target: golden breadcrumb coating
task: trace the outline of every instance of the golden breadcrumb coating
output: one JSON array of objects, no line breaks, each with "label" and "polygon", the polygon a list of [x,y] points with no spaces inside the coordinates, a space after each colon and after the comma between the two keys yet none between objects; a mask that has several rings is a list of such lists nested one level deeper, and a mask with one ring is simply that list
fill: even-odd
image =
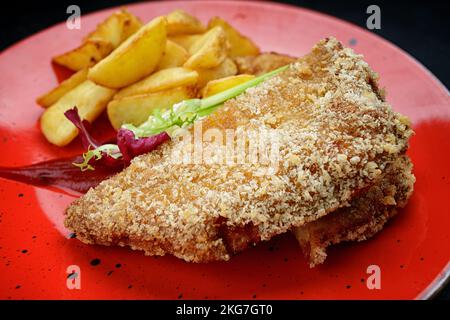
[{"label": "golden breadcrumb coating", "polygon": [[238,56],[233,59],[237,66],[239,74],[247,74],[260,75],[271,71],[291,63],[295,62],[297,58],[273,52],[265,52],[267,53],[262,53],[256,56]]},{"label": "golden breadcrumb coating", "polygon": [[[128,246],[134,249],[144,250],[147,255],[172,254],[187,261],[204,262],[229,259],[232,254],[243,249],[249,244],[264,240],[315,220],[349,203],[357,192],[371,185],[381,177],[385,168],[407,149],[408,139],[413,133],[407,118],[393,111],[383,98],[376,84],[376,75],[362,58],[332,37],[319,42],[308,55],[291,64],[288,70],[228,101],[216,112],[202,121],[203,128],[233,129],[237,132],[253,129],[276,129],[280,137],[278,171],[271,175],[261,174],[262,164],[247,163],[231,165],[215,164],[174,164],[172,159],[181,142],[175,139],[153,152],[135,158],[124,171],[105,181],[71,204],[67,211],[65,225],[76,233],[78,238],[85,243]],[[248,235],[239,241],[236,235]],[[208,148],[208,143],[203,141],[203,148]]]},{"label": "golden breadcrumb coating", "polygon": [[343,207],[315,221],[306,224],[293,230],[305,255],[308,259],[311,267],[324,262],[327,256],[326,248],[331,245],[346,241],[362,241],[371,237],[381,230],[386,222],[397,213],[397,208],[405,206],[412,193],[415,180],[412,170],[412,164],[409,158],[405,155],[396,159],[392,164],[388,164],[386,170],[377,182],[366,190],[362,190],[359,195],[355,196],[348,207]]}]

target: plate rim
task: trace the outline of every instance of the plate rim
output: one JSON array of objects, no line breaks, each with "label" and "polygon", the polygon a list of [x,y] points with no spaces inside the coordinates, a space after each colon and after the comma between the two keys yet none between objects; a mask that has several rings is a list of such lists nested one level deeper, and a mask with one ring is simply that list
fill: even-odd
[{"label": "plate rim", "polygon": [[[333,15],[301,6],[297,6],[289,4],[270,1],[220,0],[196,0],[195,3],[231,5],[241,5],[259,7],[276,8],[286,10],[303,12],[336,22],[358,30],[368,36],[398,52],[403,57],[417,66],[428,75],[435,85],[450,98],[450,91],[442,81],[435,75],[421,62],[415,57],[395,44],[381,36],[349,21],[340,18]],[[446,285],[450,284],[450,260],[447,264],[439,273],[414,299],[417,300],[426,300],[435,298]],[[0,51],[0,58],[7,53],[17,47],[30,40],[54,29],[58,28],[66,22],[62,21],[45,28],[15,42]],[[163,0],[149,2],[141,1],[103,8],[87,13],[82,16],[87,17],[108,10],[116,10],[122,8],[131,8],[136,6],[149,5],[156,5],[168,2]],[[183,0],[171,0],[170,3],[190,3],[195,1]]]}]

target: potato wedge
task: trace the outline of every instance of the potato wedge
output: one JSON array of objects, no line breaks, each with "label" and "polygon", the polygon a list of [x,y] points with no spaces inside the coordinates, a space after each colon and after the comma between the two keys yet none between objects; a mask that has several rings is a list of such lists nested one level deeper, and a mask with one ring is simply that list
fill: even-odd
[{"label": "potato wedge", "polygon": [[184,67],[193,69],[202,68],[206,69],[216,67],[222,63],[227,56],[229,47],[227,36],[221,27],[215,27],[206,33],[190,47],[189,52],[191,55],[184,65]]},{"label": "potato wedge", "polygon": [[126,40],[115,50],[107,57],[90,69],[88,73],[88,78],[98,84],[111,88],[121,88],[129,85],[141,79],[151,73],[157,66],[165,49],[166,41],[166,21],[164,17],[157,17],[144,26],[138,31]]},{"label": "potato wedge", "polygon": [[202,35],[200,34],[194,34],[192,35],[183,35],[171,36],[169,39],[179,45],[186,49],[188,52],[190,48],[190,47],[201,38],[202,38]]},{"label": "potato wedge", "polygon": [[97,26],[96,30],[89,34],[86,38],[86,40],[93,39],[100,39],[111,42],[115,48],[119,46],[126,39],[137,31],[142,26],[142,22],[137,17],[130,13],[126,10],[121,10],[114,13]]},{"label": "potato wedge", "polygon": [[37,98],[36,102],[43,107],[47,108],[55,103],[65,94],[83,82],[87,79],[87,75],[88,69],[83,69],[73,74],[71,77],[70,77],[63,81],[56,87],[52,89],[52,90]]},{"label": "potato wedge", "polygon": [[165,50],[157,67],[156,70],[160,70],[170,68],[182,66],[187,60],[189,56],[187,50],[181,46],[171,40],[167,40]]},{"label": "potato wedge", "polygon": [[206,32],[206,27],[195,17],[182,10],[176,10],[166,15],[167,21],[167,31],[168,35],[190,34],[201,33]]},{"label": "potato wedge", "polygon": [[122,13],[124,18],[123,20],[123,24],[122,37],[123,41],[127,39],[132,35],[136,33],[143,25],[142,21],[136,16],[126,10],[121,10]]},{"label": "potato wedge", "polygon": [[195,97],[196,92],[194,88],[190,86],[183,86],[153,93],[126,97],[111,101],[107,107],[107,114],[112,125],[117,131],[123,124],[130,123],[135,125],[139,125],[148,119],[148,118],[156,108],[162,109],[166,109],[183,100]]},{"label": "potato wedge", "polygon": [[219,26],[221,26],[227,35],[230,45],[230,49],[229,56],[231,57],[251,55],[257,55],[261,52],[258,47],[252,40],[244,36],[240,33],[234,28],[226,21],[218,17],[214,17],[209,21],[208,26],[209,29]]},{"label": "potato wedge", "polygon": [[218,93],[226,90],[248,81],[256,77],[254,75],[244,74],[239,75],[231,76],[209,81],[202,91],[202,96],[203,98],[214,95]]},{"label": "potato wedge", "polygon": [[190,44],[188,51],[189,54],[192,55],[198,52],[207,42],[219,37],[220,36],[225,36],[226,38],[226,35],[221,27],[216,27],[218,28],[211,29],[206,32],[202,34],[194,41]]},{"label": "potato wedge", "polygon": [[92,122],[99,116],[113,96],[116,90],[114,90],[100,86],[89,80],[86,80],[60,98],[57,102],[45,110],[40,120],[41,131],[49,142],[58,146],[64,146],[71,142],[78,134],[77,128],[64,116],[64,112],[76,105],[81,118]]},{"label": "potato wedge", "polygon": [[128,87],[122,89],[115,95],[114,99],[124,98],[123,97],[150,93],[164,90],[180,86],[195,85],[198,79],[198,74],[196,71],[180,67],[164,69],[154,73],[140,81]]},{"label": "potato wedge", "polygon": [[203,88],[209,81],[230,76],[237,75],[237,66],[230,58],[226,58],[220,65],[215,68],[207,69],[196,69],[199,75],[199,78],[197,84],[198,88]]},{"label": "potato wedge", "polygon": [[99,61],[108,55],[114,48],[113,44],[108,41],[100,39],[89,39],[76,49],[70,51],[60,55],[53,57],[53,62],[66,67],[72,70],[77,71],[90,67],[94,65]]}]

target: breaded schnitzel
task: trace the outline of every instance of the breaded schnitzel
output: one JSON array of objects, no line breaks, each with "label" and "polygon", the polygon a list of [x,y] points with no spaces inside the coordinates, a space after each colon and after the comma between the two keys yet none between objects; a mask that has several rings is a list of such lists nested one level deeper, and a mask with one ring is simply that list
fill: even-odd
[{"label": "breaded schnitzel", "polygon": [[[315,221],[349,204],[356,198],[382,180],[386,171],[405,153],[412,132],[408,119],[392,110],[377,87],[376,75],[363,60],[350,49],[344,48],[334,37],[319,42],[308,55],[299,59],[285,71],[229,101],[213,114],[202,120],[203,129],[216,128],[220,130],[275,129],[281,138],[279,144],[280,159],[277,171],[271,175],[260,175],[261,164],[249,163],[231,165],[202,163],[192,164],[174,164],[171,160],[180,140],[174,139],[153,152],[135,158],[127,169],[105,181],[71,204],[67,210],[65,225],[77,234],[77,238],[86,243],[127,246],[144,251],[148,255],[172,254],[187,261],[204,262],[223,260],[253,244]],[[203,142],[205,149],[209,142]]]},{"label": "breaded schnitzel", "polygon": [[346,241],[362,241],[371,237],[381,230],[388,220],[397,214],[397,209],[405,206],[413,190],[415,178],[411,171],[412,163],[406,155],[400,157],[392,163],[388,165],[380,180],[366,190],[361,190],[359,195],[354,197],[348,207],[343,207],[315,221],[294,229],[295,234],[305,255],[308,259],[311,267],[324,262],[326,258],[326,248],[331,245]]},{"label": "breaded schnitzel", "polygon": [[[401,156],[391,165],[383,175],[382,179],[367,190],[361,190],[359,196],[355,196],[348,207],[341,208],[315,221],[293,229],[295,235],[305,256],[309,261],[310,266],[313,267],[324,262],[327,256],[326,247],[346,241],[363,241],[373,236],[382,229],[389,219],[397,214],[397,208],[404,207],[413,191],[415,178],[411,171],[412,164],[407,156]],[[263,53],[257,56],[236,57],[235,61],[238,66],[239,72],[257,75],[272,71],[285,64],[293,62],[295,58],[276,53]],[[235,237],[237,242],[239,237]]]}]

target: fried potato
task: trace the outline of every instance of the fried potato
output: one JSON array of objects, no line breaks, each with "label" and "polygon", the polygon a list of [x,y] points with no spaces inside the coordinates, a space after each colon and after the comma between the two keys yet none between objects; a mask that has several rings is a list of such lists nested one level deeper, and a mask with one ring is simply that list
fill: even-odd
[{"label": "fried potato", "polygon": [[165,50],[157,67],[156,70],[160,70],[170,68],[182,66],[188,59],[189,55],[186,49],[174,42],[170,40],[167,40]]},{"label": "fried potato", "polygon": [[64,116],[64,112],[76,105],[81,118],[92,122],[99,116],[115,93],[115,90],[100,86],[89,80],[86,80],[60,98],[57,102],[44,111],[40,121],[41,131],[49,142],[58,146],[64,146],[71,142],[78,134],[77,128]]},{"label": "fried potato", "polygon": [[222,27],[226,34],[231,47],[229,54],[230,57],[242,56],[251,55],[258,55],[260,51],[259,49],[253,41],[247,37],[244,36],[240,33],[227,22],[219,17],[214,17],[209,21],[208,26],[209,29],[214,28],[218,26]]},{"label": "fried potato", "polygon": [[53,61],[70,69],[76,71],[93,66],[99,61],[105,57],[117,47],[121,43],[140,28],[142,24],[138,18],[124,9],[113,14],[97,26],[97,28],[86,37],[81,45],[77,48],[53,58]]},{"label": "fried potato", "polygon": [[157,17],[141,28],[134,34],[125,41],[107,57],[90,69],[88,73],[88,78],[98,84],[111,88],[120,88],[125,87],[141,79],[151,73],[157,66],[165,49],[166,41],[166,21],[164,17]]},{"label": "fried potato", "polygon": [[209,81],[202,91],[202,97],[206,97],[211,96],[231,88],[255,78],[255,75],[244,74],[240,74],[242,75],[231,76]]},{"label": "fried potato", "polygon": [[226,58],[220,65],[214,68],[208,69],[196,69],[199,75],[199,78],[197,84],[198,88],[204,87],[209,81],[230,76],[237,75],[237,69],[236,65],[230,58]]},{"label": "fried potato", "polygon": [[169,39],[177,44],[181,46],[188,51],[194,43],[198,41],[203,36],[200,34],[194,34],[192,35],[183,35],[171,36]]},{"label": "fried potato", "polygon": [[97,26],[96,30],[89,34],[86,38],[86,40],[93,39],[100,39],[111,42],[114,48],[118,47],[121,43],[138,30],[142,27],[142,23],[137,17],[130,13],[126,10],[121,10],[114,13],[101,23]]},{"label": "fried potato", "polygon": [[115,95],[114,99],[118,99],[124,97],[155,92],[172,88],[179,86],[194,85],[198,79],[198,74],[196,71],[180,67],[163,69],[132,85],[121,90]]},{"label": "fried potato", "polygon": [[166,109],[183,100],[195,97],[196,92],[192,86],[183,86],[152,93],[127,97],[121,98],[110,102],[107,107],[107,113],[112,126],[117,130],[124,124],[128,123],[138,125],[146,121],[156,108],[162,109]]},{"label": "fried potato", "polygon": [[87,79],[87,75],[88,69],[82,69],[74,74],[66,80],[62,81],[59,85],[43,95],[37,98],[36,102],[43,107],[47,108],[55,103],[65,94],[83,82]]},{"label": "fried potato", "polygon": [[[223,29],[219,26],[211,29],[207,32],[203,34],[194,42],[190,45],[188,52],[192,55],[196,53],[204,47],[209,42],[219,39],[225,42],[225,44],[229,45],[226,38],[226,34]],[[228,45],[227,48],[228,50]]]},{"label": "fried potato", "polygon": [[123,14],[124,19],[123,20],[123,28],[122,33],[123,41],[127,39],[132,35],[138,31],[143,25],[142,21],[136,16],[126,10],[120,10]]},{"label": "fried potato", "polygon": [[215,27],[206,33],[190,47],[189,52],[191,55],[184,65],[185,67],[193,69],[202,68],[206,69],[216,67],[222,63],[227,56],[229,47],[227,36],[221,27]]},{"label": "fried potato", "polygon": [[176,10],[166,15],[167,21],[167,31],[168,35],[190,34],[201,33],[206,32],[206,27],[195,17],[182,10]]},{"label": "fried potato", "polygon": [[114,48],[113,44],[111,42],[101,39],[89,39],[80,46],[70,51],[60,55],[53,57],[52,61],[58,64],[66,67],[72,70],[77,71],[90,67],[94,65],[99,61],[108,55]]}]

